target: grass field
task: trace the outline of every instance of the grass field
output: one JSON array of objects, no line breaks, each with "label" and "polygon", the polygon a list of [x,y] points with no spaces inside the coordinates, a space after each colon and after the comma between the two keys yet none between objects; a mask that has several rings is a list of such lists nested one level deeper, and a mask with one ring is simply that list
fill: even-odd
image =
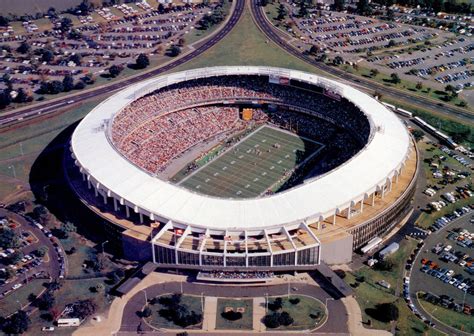
[{"label": "grass field", "polygon": [[[253,326],[253,300],[249,299],[244,299],[240,300],[236,299],[223,299],[219,298],[217,301],[216,329],[225,330],[252,330]],[[220,315],[225,311],[226,307],[231,307],[235,310],[238,308],[245,308],[241,319],[235,321],[231,321],[224,318]]]},{"label": "grass field", "polygon": [[[295,322],[288,326],[280,326],[277,330],[310,330],[319,326],[326,318],[326,313],[324,305],[322,302],[310,297],[302,295],[292,295],[291,298],[282,297],[282,311],[288,312]],[[291,303],[290,299],[299,299],[300,301],[296,304]],[[273,303],[274,299],[270,299],[269,304]],[[270,331],[276,329],[266,329]]]},{"label": "grass field", "polygon": [[474,333],[474,318],[465,314],[456,312],[438,305],[435,305],[422,299],[419,299],[420,304],[422,305],[425,310],[438,320],[446,324],[462,331],[470,333]]},{"label": "grass field", "polygon": [[[147,323],[156,328],[181,329],[181,327],[174,324],[174,322],[168,320],[164,317],[160,315],[160,309],[166,309],[166,306],[159,303],[155,304],[151,304],[150,307],[152,311],[152,315],[148,318],[146,318]],[[182,295],[180,304],[187,306],[190,311],[194,311],[198,314],[203,314],[202,307],[201,298],[197,296],[186,295]],[[189,328],[193,329],[197,329],[201,325],[197,325]],[[163,297],[170,297],[168,295]]]},{"label": "grass field", "polygon": [[41,279],[34,279],[25,284],[23,286],[7,296],[0,301],[0,316],[5,317],[12,314],[18,310],[20,305],[25,306],[29,303],[28,298],[30,294],[39,295],[44,289],[43,283],[47,283],[47,280]]},{"label": "grass field", "polygon": [[259,196],[286,178],[285,174],[314,155],[322,148],[321,144],[269,126],[264,126],[252,133],[219,157],[201,168],[184,180],[179,184],[189,189],[213,196],[242,198]]}]

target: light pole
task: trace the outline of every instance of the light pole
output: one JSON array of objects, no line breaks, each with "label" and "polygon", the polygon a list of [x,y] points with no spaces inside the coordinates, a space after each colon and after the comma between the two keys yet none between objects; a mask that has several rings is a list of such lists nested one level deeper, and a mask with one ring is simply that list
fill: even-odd
[{"label": "light pole", "polygon": [[7,167],[12,170],[13,174],[13,176],[16,180],[16,171],[14,165],[11,165]]},{"label": "light pole", "polygon": [[289,280],[288,285],[288,298],[290,298],[290,289],[291,283]]},{"label": "light pole", "polygon": [[265,293],[265,299],[266,297],[265,302],[265,312],[267,315],[268,311],[268,293]]},{"label": "light pole", "polygon": [[145,289],[141,290],[144,292],[145,300],[145,306],[149,305],[148,304],[147,294]]},{"label": "light pole", "polygon": [[104,245],[110,241],[107,240],[101,243],[102,251],[102,256],[104,256]]},{"label": "light pole", "polygon": [[180,289],[182,295],[183,293],[183,283],[184,282],[180,281]]}]

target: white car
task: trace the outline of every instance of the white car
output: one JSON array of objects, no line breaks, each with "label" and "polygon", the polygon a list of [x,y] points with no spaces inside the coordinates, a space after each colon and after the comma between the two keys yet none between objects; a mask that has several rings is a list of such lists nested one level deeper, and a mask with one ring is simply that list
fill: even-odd
[{"label": "white car", "polygon": [[446,274],[447,276],[451,276],[455,273],[454,272],[453,270],[449,270]]},{"label": "white car", "polygon": [[55,328],[51,326],[49,327],[43,327],[41,330],[44,332],[51,332],[55,330]]},{"label": "white car", "polygon": [[467,261],[463,260],[459,262],[459,266],[464,267],[466,264],[466,262]]}]

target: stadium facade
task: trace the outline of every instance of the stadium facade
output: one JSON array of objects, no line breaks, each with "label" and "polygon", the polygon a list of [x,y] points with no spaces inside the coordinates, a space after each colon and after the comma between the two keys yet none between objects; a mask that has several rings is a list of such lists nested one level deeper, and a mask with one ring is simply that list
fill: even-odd
[{"label": "stadium facade", "polygon": [[[404,125],[394,114],[372,97],[347,85],[312,74],[294,70],[267,67],[237,66],[197,69],[170,74],[134,84],[110,97],[95,108],[83,119],[74,132],[70,147],[77,178],[71,177],[72,185],[82,201],[106,220],[106,226],[111,238],[120,243],[127,258],[143,260],[151,259],[161,266],[195,269],[264,269],[275,270],[308,269],[324,261],[330,264],[350,262],[353,252],[375,236],[383,236],[410,214],[418,166],[416,148]],[[313,88],[330,99],[343,100],[353,104],[367,119],[369,131],[361,150],[348,160],[327,172],[284,191],[269,195],[241,199],[210,196],[190,190],[161,178],[137,164],[119,150],[113,136],[115,120],[131,103],[169,86],[204,78],[223,78],[227,76],[237,76],[243,80],[258,76],[277,86],[299,87],[305,90]],[[274,99],[239,97],[234,96],[225,101],[221,96],[214,102],[225,105],[276,106],[283,104],[295,113],[309,113],[346,128],[357,136],[357,130],[328,114],[309,111],[297,104],[292,105]],[[184,99],[173,105],[199,107],[210,102]]]}]

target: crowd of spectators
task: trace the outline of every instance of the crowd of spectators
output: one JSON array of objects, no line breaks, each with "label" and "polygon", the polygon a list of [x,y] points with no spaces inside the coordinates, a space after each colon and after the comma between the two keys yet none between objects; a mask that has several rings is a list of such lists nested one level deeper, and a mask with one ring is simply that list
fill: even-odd
[{"label": "crowd of spectators", "polygon": [[274,272],[266,271],[257,271],[241,272],[235,271],[237,272],[227,271],[214,271],[210,272],[200,272],[198,277],[202,278],[219,279],[269,279],[275,277]]},{"label": "crowd of spectators", "polygon": [[[187,81],[165,87],[132,102],[113,118],[111,130],[112,141],[121,152],[137,165],[152,173],[162,172],[172,160],[191,147],[224,132],[235,132],[244,128],[245,121],[239,120],[238,107],[218,106],[223,101],[241,102],[255,102],[279,105],[283,107],[268,114],[259,109],[254,109],[253,122],[269,122],[322,143],[330,143],[329,147],[340,158],[334,159],[334,165],[351,156],[365,144],[370,134],[370,125],[364,114],[352,104],[344,99],[337,101],[314,91],[304,90],[294,87],[269,83],[267,76],[223,76]],[[290,112],[284,107],[294,108],[307,113]],[[334,166],[328,163],[328,167]]]}]

